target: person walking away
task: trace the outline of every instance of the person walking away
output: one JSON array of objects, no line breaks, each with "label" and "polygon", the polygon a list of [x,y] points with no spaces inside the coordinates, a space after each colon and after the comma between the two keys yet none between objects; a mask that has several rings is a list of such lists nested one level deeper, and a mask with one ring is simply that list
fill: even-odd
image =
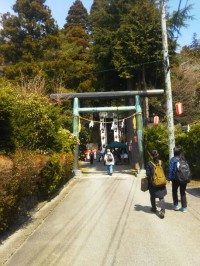
[{"label": "person walking away", "polygon": [[100,154],[101,152],[101,157],[104,161],[105,151],[105,146],[104,144],[101,148]]},{"label": "person walking away", "polygon": [[[187,206],[186,189],[187,185],[190,181],[190,175],[191,175],[188,163],[187,162],[182,154],[182,149],[179,147],[175,147],[174,150],[174,157],[171,158],[170,163],[169,169],[168,180],[172,181],[172,193],[174,208],[177,211],[181,209],[185,214],[187,211]],[[178,188],[180,188],[181,207],[179,207],[178,202]]]},{"label": "person walking away", "polygon": [[98,162],[100,162],[101,154],[99,150],[97,150],[96,154],[96,158]]},{"label": "person walking away", "polygon": [[94,158],[94,152],[91,150],[89,154],[90,160],[90,164],[93,164]]},{"label": "person walking away", "polygon": [[152,150],[150,154],[151,154],[152,160],[147,163],[146,168],[146,174],[148,179],[148,183],[150,196],[151,206],[152,206],[151,211],[155,213],[157,212],[156,203],[156,198],[159,198],[161,208],[159,212],[159,217],[163,219],[165,216],[165,202],[164,197],[167,195],[166,184],[165,170],[163,162],[159,159],[159,155],[158,151],[154,149],[155,150]]},{"label": "person walking away", "polygon": [[107,151],[104,157],[104,161],[107,168],[107,174],[111,175],[112,177],[113,169],[113,165],[115,164],[114,157],[110,150],[111,149],[107,149]]}]

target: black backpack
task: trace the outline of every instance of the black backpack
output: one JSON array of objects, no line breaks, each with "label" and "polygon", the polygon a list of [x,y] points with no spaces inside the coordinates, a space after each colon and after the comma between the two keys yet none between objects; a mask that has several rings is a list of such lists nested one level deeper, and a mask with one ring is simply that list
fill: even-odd
[{"label": "black backpack", "polygon": [[179,158],[181,159],[177,159],[177,164],[176,179],[182,184],[186,184],[190,182],[191,174],[191,172],[189,166],[187,162],[184,158]]}]

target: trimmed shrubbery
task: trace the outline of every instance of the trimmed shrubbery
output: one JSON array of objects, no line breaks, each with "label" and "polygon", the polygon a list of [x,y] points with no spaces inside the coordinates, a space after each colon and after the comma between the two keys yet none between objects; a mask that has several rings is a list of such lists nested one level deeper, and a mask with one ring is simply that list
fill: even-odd
[{"label": "trimmed shrubbery", "polygon": [[72,177],[73,156],[74,146],[80,142],[77,137],[64,127],[68,118],[64,116],[61,108],[57,106],[46,97],[38,94],[22,92],[18,89],[14,89],[9,85],[2,86],[0,88],[0,149],[1,153],[0,158],[0,232],[3,232],[22,218],[27,215],[27,211],[34,207],[39,201],[48,199],[64,184]]},{"label": "trimmed shrubbery", "polygon": [[72,177],[73,153],[63,154],[54,153],[47,155],[42,155],[27,151],[21,150],[15,153],[11,158],[4,156],[0,156],[0,208],[0,232],[4,231],[16,222],[20,216],[23,216],[40,201],[49,199],[56,191],[59,188],[63,185]]}]

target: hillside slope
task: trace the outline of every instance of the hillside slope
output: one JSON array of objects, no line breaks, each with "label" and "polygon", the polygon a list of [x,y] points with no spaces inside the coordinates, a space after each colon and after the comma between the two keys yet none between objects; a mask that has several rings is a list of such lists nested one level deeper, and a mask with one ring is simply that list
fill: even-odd
[{"label": "hillside slope", "polygon": [[178,116],[174,109],[174,114],[176,121],[180,122],[182,124],[189,124],[194,123],[200,120],[200,67],[200,63],[188,61],[173,69],[172,72],[172,81],[173,101],[173,105],[175,109],[175,103],[180,102],[183,104],[184,108],[184,114],[180,116]]}]

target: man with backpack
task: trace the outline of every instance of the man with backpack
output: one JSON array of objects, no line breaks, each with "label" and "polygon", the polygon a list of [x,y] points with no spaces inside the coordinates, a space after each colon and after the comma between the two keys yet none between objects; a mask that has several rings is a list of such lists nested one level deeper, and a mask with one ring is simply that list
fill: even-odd
[{"label": "man with backpack", "polygon": [[165,216],[165,202],[164,198],[167,194],[166,185],[166,180],[163,161],[159,160],[159,155],[157,150],[152,150],[150,154],[151,154],[152,160],[147,163],[146,168],[146,173],[148,180],[148,184],[150,196],[151,206],[152,206],[151,211],[155,213],[157,212],[156,203],[156,198],[159,198],[161,210],[158,213],[160,218],[163,219]]},{"label": "man with backpack", "polygon": [[104,157],[104,161],[106,166],[107,166],[107,174],[108,174],[112,176],[113,170],[113,165],[115,164],[114,157],[110,150],[111,149],[107,149],[107,151]]},{"label": "man with backpack", "polygon": [[[173,198],[174,210],[178,211],[179,210],[183,210],[181,211],[185,213],[187,212],[187,208],[186,189],[187,185],[190,181],[191,174],[189,166],[185,158],[183,157],[181,148],[179,147],[175,147],[174,150],[174,156],[170,161],[169,171],[168,180],[172,181],[172,194]],[[182,208],[179,207],[178,202],[178,190],[179,186],[180,188],[181,206]]]}]

